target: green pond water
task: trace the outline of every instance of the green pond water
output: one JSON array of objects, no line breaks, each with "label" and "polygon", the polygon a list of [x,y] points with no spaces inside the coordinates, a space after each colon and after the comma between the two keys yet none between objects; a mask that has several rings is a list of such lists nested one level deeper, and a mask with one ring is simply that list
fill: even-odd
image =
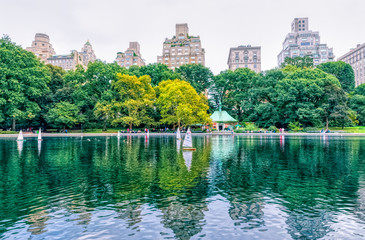
[{"label": "green pond water", "polygon": [[110,137],[46,138],[40,143],[34,138],[20,143],[12,139],[0,139],[0,239],[231,239],[365,239],[365,138],[324,136],[312,137],[249,136],[193,136],[193,145],[198,149],[194,152],[182,152],[173,136],[130,137]]}]

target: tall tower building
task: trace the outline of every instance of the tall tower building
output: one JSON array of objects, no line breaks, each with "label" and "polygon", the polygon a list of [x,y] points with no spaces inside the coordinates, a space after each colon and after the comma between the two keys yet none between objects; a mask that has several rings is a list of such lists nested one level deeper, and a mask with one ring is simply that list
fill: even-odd
[{"label": "tall tower building", "polygon": [[205,65],[205,51],[201,45],[201,41],[199,36],[193,36],[189,35],[189,30],[188,26],[185,22],[184,24],[176,24],[176,35],[170,39],[166,38],[163,44],[163,49],[162,56],[157,56],[157,62],[167,65],[171,69],[177,68],[182,65],[187,64],[200,64]]},{"label": "tall tower building", "polygon": [[257,73],[261,72],[261,47],[259,46],[253,46],[249,45],[245,46],[246,45],[242,45],[235,48],[230,48],[230,50],[228,59],[227,63],[230,70],[234,71],[238,68],[248,68],[256,72]]},{"label": "tall tower building", "polygon": [[44,62],[46,62],[48,58],[56,54],[53,48],[51,42],[50,44],[50,39],[48,35],[46,34],[40,33],[36,33],[35,38],[35,39],[32,43],[31,47],[27,47],[26,50],[32,52]]},{"label": "tall tower building", "polygon": [[279,68],[288,56],[289,58],[309,56],[313,59],[314,65],[326,62],[333,61],[334,59],[333,49],[328,47],[327,44],[321,44],[320,39],[319,32],[309,30],[309,25],[308,18],[295,18],[291,25],[291,32],[287,34],[287,35],[282,45],[283,49],[282,50],[277,57],[278,61]]},{"label": "tall tower building", "polygon": [[137,42],[130,42],[129,44],[129,48],[124,52],[118,52],[117,55],[116,61],[120,66],[128,68],[131,66],[135,65],[136,66],[145,66],[145,62],[142,58],[140,51],[140,44]]},{"label": "tall tower building", "polygon": [[83,63],[83,65],[88,66],[89,62],[94,62],[96,60],[96,56],[93,49],[91,43],[90,45],[89,39],[84,45],[79,53],[80,56]]}]

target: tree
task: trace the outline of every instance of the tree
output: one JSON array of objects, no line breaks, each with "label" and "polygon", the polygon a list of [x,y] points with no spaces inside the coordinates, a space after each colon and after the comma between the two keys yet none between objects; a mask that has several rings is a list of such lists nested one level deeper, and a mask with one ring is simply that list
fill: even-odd
[{"label": "tree", "polygon": [[117,81],[113,83],[114,89],[118,92],[119,96],[118,101],[114,103],[116,109],[115,118],[113,121],[114,126],[119,123],[128,125],[131,130],[133,126],[138,126],[142,124],[151,125],[153,124],[153,119],[147,114],[149,109],[153,107],[153,104],[156,98],[155,91],[151,84],[151,78],[146,75],[141,77],[131,76],[119,73],[117,76]]},{"label": "tree", "polygon": [[298,56],[299,57],[289,58],[291,57],[286,57],[284,61],[281,66],[281,68],[283,68],[288,65],[292,65],[297,67],[300,68],[313,68],[314,64],[313,63],[313,58],[312,58],[309,56],[300,57]]},{"label": "tree", "polygon": [[158,97],[156,103],[159,108],[162,117],[161,122],[173,125],[173,128],[183,126],[188,126],[201,123],[203,124],[208,123],[211,121],[207,112],[209,108],[207,104],[207,100],[203,94],[199,95],[193,87],[188,83],[188,82],[177,79],[173,80],[162,81],[157,88],[158,93]]},{"label": "tree", "polygon": [[12,122],[12,129],[15,130],[16,125],[16,121],[33,120],[41,111],[40,103],[42,99],[49,91],[48,84],[50,80],[50,75],[48,70],[33,53],[24,50],[20,47],[11,42],[10,38],[6,36],[0,39],[0,113],[0,121],[6,121],[6,125],[11,125],[8,123]]},{"label": "tree", "polygon": [[103,131],[106,131],[107,127],[107,124],[111,123],[113,119],[114,115],[113,107],[114,105],[114,101],[113,103],[106,101],[102,101],[104,102],[97,102],[95,106],[94,111],[95,116],[103,120]]},{"label": "tree", "polygon": [[72,104],[68,102],[60,102],[56,104],[54,108],[50,109],[47,115],[46,116],[47,122],[51,124],[56,127],[65,129],[67,127],[71,128],[72,127],[83,120],[83,118],[79,113],[79,108],[74,104]]},{"label": "tree", "polygon": [[233,108],[231,99],[229,99],[229,93],[232,89],[232,85],[234,82],[236,77],[233,71],[229,70],[225,70],[227,71],[223,71],[218,75],[214,76],[212,79],[212,86],[210,90],[210,93],[212,97],[211,107],[212,105],[213,110],[218,110],[219,105],[221,105],[222,109],[227,111],[231,113],[232,109]]},{"label": "tree", "polygon": [[320,69],[327,73],[334,75],[339,81],[340,82],[342,87],[345,92],[350,92],[354,90],[355,86],[355,79],[354,72],[351,66],[351,65],[348,64],[342,61],[338,61],[336,62],[332,62],[322,63],[316,67]]},{"label": "tree", "polygon": [[364,95],[356,94],[350,98],[349,105],[351,109],[355,112],[360,125],[365,125],[365,97]]},{"label": "tree", "polygon": [[275,102],[281,120],[280,125],[286,125],[291,122],[298,122],[305,126],[317,126],[325,122],[328,128],[328,120],[339,121],[344,121],[344,114],[346,112],[346,96],[344,92],[341,88],[338,79],[331,75],[326,73],[319,69],[301,69],[289,74],[283,79],[279,81],[275,87],[275,94],[273,102]]},{"label": "tree", "polygon": [[182,79],[190,83],[196,90],[199,93],[205,92],[211,85],[213,74],[210,69],[200,64],[185,64],[176,69],[175,72],[181,75]]},{"label": "tree", "polygon": [[159,63],[155,63],[153,64],[149,64],[146,66],[139,67],[133,66],[129,69],[129,75],[134,75],[138,77],[140,77],[146,75],[150,76],[152,86],[156,86],[162,81],[172,79],[180,78],[180,75],[177,73],[175,73],[164,64]]}]

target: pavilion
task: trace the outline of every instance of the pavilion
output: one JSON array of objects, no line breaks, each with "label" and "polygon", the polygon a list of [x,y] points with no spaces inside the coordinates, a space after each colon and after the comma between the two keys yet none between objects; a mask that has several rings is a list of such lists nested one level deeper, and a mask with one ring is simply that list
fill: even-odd
[{"label": "pavilion", "polygon": [[231,116],[225,111],[222,111],[220,107],[219,110],[214,112],[211,116],[210,118],[212,119],[213,124],[213,128],[218,129],[216,130],[221,131],[227,128],[233,127],[235,123],[238,123],[238,121]]}]

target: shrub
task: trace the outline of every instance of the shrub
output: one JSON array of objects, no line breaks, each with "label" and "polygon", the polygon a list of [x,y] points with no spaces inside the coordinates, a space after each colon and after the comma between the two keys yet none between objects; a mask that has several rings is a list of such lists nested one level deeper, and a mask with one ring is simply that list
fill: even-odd
[{"label": "shrub", "polygon": [[313,127],[307,127],[303,129],[304,132],[311,133],[316,133],[320,132],[317,128]]},{"label": "shrub", "polygon": [[298,132],[303,130],[302,125],[298,122],[293,122],[289,123],[289,128],[294,132]]},{"label": "shrub", "polygon": [[278,132],[278,128],[275,126],[271,126],[266,130],[271,131],[273,131]]}]

